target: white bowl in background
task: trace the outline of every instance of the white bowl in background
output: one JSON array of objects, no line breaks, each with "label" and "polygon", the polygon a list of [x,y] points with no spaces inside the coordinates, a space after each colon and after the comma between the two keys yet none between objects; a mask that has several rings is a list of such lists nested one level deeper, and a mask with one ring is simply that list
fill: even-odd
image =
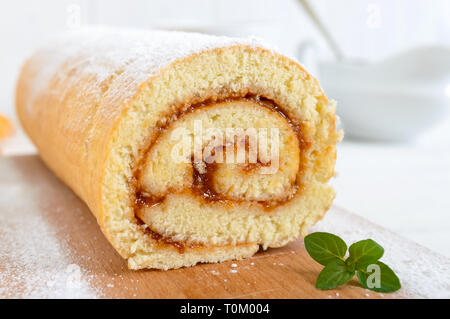
[{"label": "white bowl in background", "polygon": [[430,128],[447,115],[450,107],[450,49],[442,47],[425,47],[412,50],[377,63],[363,63],[359,61],[329,62],[316,63],[319,81],[328,97],[337,100],[338,104],[337,112],[340,116],[347,136],[365,139],[385,141],[404,141],[412,139]]}]

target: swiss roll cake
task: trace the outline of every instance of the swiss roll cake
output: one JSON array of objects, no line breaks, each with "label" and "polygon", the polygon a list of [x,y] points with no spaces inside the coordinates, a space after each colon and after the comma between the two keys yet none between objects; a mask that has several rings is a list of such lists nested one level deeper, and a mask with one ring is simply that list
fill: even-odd
[{"label": "swiss roll cake", "polygon": [[39,49],[25,62],[18,80],[16,95],[17,112],[23,127],[37,148],[40,156],[47,166],[87,204],[105,236],[132,269],[152,268],[165,270],[202,263],[217,262],[250,257],[260,249],[283,246],[307,233],[308,229],[322,217],[331,205],[335,195],[328,182],[334,175],[336,148],[340,135],[335,126],[335,103],[328,100],[315,78],[298,63],[254,39],[240,39],[179,32],[99,28],[87,28],[61,35]]}]

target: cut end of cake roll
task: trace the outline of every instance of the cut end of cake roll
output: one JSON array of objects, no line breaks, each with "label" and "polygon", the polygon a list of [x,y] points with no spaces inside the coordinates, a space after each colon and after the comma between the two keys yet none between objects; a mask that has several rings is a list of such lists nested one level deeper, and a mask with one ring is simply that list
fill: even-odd
[{"label": "cut end of cake roll", "polygon": [[[317,81],[295,61],[253,42],[210,36],[164,32],[139,32],[125,33],[109,31],[100,36],[82,36],[83,44],[96,53],[89,61],[79,53],[66,56],[58,68],[67,77],[61,82],[50,76],[50,90],[61,91],[70,84],[70,91],[65,99],[53,101],[44,93],[29,101],[26,94],[32,88],[25,79],[18,87],[18,109],[22,122],[39,149],[44,160],[89,205],[108,239],[133,269],[151,268],[168,269],[190,266],[202,262],[216,262],[253,256],[259,248],[280,247],[306,233],[310,226],[322,217],[334,199],[333,189],[327,184],[334,173],[336,145],[341,136],[335,127],[335,105],[326,98]],[[43,140],[56,132],[33,123],[32,114],[50,112],[39,107],[46,103],[59,104],[59,129],[76,117],[82,128],[71,126],[82,140],[64,142],[53,136],[54,145],[50,146]],[[79,90],[87,86],[96,93],[83,101],[82,114],[74,115],[66,104],[81,96]],[[58,144],[75,158],[68,164],[59,152],[57,161],[54,157]],[[108,42],[110,52],[98,47],[100,41],[112,34],[119,45]],[[33,59],[24,68],[21,79],[37,67]],[[178,52],[162,56],[161,47]],[[123,57],[120,63],[113,63],[113,53]],[[102,70],[103,83],[98,80],[98,69]],[[68,171],[69,166],[79,169],[77,173]],[[70,42],[77,44],[79,35]]]},{"label": "cut end of cake roll", "polygon": [[[333,176],[336,144],[338,137],[334,124],[334,108],[323,94],[317,82],[296,63],[265,49],[245,46],[235,46],[212,50],[180,60],[145,86],[118,130],[117,143],[122,146],[112,146],[120,154],[129,147],[141,145],[131,154],[137,160],[123,179],[129,181],[131,172],[133,193],[127,195],[129,186],[123,189],[123,196],[130,196],[132,209],[129,213],[138,221],[138,227],[129,230],[130,234],[139,234],[139,229],[144,236],[132,237],[137,250],[128,258],[131,268],[174,268],[192,265],[199,262],[215,262],[252,256],[260,247],[280,247],[304,234],[329,208],[335,193],[326,183]],[[251,151],[248,144],[256,130],[256,140],[265,129],[268,144],[276,131],[278,157],[272,163],[257,150],[255,160],[250,160]],[[235,129],[231,157],[226,153],[230,128]],[[246,158],[238,163],[238,146],[246,152]],[[199,137],[200,155],[196,161],[194,144]],[[130,131],[134,131],[136,142],[130,143]],[[118,234],[123,232],[123,225],[119,222]],[[110,176],[117,178],[120,172],[112,172]],[[152,119],[151,110],[159,110]],[[207,156],[216,157],[210,164]],[[122,167],[111,161],[111,167]],[[107,186],[116,183],[105,180]],[[123,157],[118,155],[117,160],[122,161]]]}]

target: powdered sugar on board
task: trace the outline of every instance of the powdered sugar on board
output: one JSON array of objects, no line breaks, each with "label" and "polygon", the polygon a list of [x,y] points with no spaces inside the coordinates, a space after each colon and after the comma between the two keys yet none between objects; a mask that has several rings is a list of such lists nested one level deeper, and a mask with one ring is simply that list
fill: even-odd
[{"label": "powdered sugar on board", "polygon": [[[310,231],[321,231],[330,232],[335,234],[341,236],[348,245],[360,240],[370,238],[374,240],[384,247],[385,253],[381,260],[391,267],[396,273],[400,279],[402,284],[402,289],[398,292],[404,295],[412,297],[431,298],[450,298],[450,259],[412,242],[381,227],[355,215],[335,207]],[[334,213],[339,209],[339,214]]]},{"label": "powdered sugar on board", "polygon": [[[89,272],[80,265],[74,262],[72,252],[64,239],[64,235],[72,225],[68,224],[61,227],[55,227],[55,220],[49,217],[46,213],[61,215],[69,213],[75,216],[80,212],[76,205],[72,207],[72,211],[63,206],[55,205],[54,194],[50,191],[55,184],[40,183],[42,165],[40,161],[26,161],[27,157],[18,157],[16,162],[2,160],[0,167],[0,298],[94,298],[101,295],[101,291],[91,288]],[[60,195],[78,202],[77,198],[67,190],[66,194],[57,186],[54,190]],[[26,180],[29,186],[25,187],[17,181],[21,179]],[[52,197],[46,199],[45,193]],[[24,169],[17,169],[22,165]]]},{"label": "powdered sugar on board", "polygon": [[125,261],[111,246],[101,232],[96,220],[84,203],[48,169],[38,157],[34,156],[18,156],[7,158],[0,158],[0,298],[80,298],[115,297],[119,296],[132,298],[137,296],[137,288],[141,278],[139,273],[128,269]]},{"label": "powdered sugar on board", "polygon": [[0,221],[2,228],[0,235],[0,258],[1,262],[0,279],[0,296],[8,298],[92,298],[97,296],[82,278],[83,274],[81,268],[68,260],[66,255],[68,251],[63,249],[46,221],[39,216],[34,216],[23,212],[19,214],[0,214]]}]

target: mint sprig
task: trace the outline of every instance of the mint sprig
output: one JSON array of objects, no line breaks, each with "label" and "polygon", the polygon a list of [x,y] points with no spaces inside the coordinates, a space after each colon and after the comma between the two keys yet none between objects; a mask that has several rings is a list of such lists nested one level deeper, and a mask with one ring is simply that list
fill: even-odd
[{"label": "mint sprig", "polygon": [[378,292],[393,292],[401,288],[401,284],[399,279],[396,275],[393,270],[379,260],[384,255],[384,248],[371,239],[361,240],[351,245],[348,250],[350,255],[345,259],[347,251],[347,245],[340,237],[330,233],[322,232],[316,232],[306,236],[304,240],[306,250],[313,259],[324,266],[317,279],[316,284],[316,288],[323,290],[332,289],[345,284],[353,278],[356,272],[359,280],[362,286],[367,289]]}]

